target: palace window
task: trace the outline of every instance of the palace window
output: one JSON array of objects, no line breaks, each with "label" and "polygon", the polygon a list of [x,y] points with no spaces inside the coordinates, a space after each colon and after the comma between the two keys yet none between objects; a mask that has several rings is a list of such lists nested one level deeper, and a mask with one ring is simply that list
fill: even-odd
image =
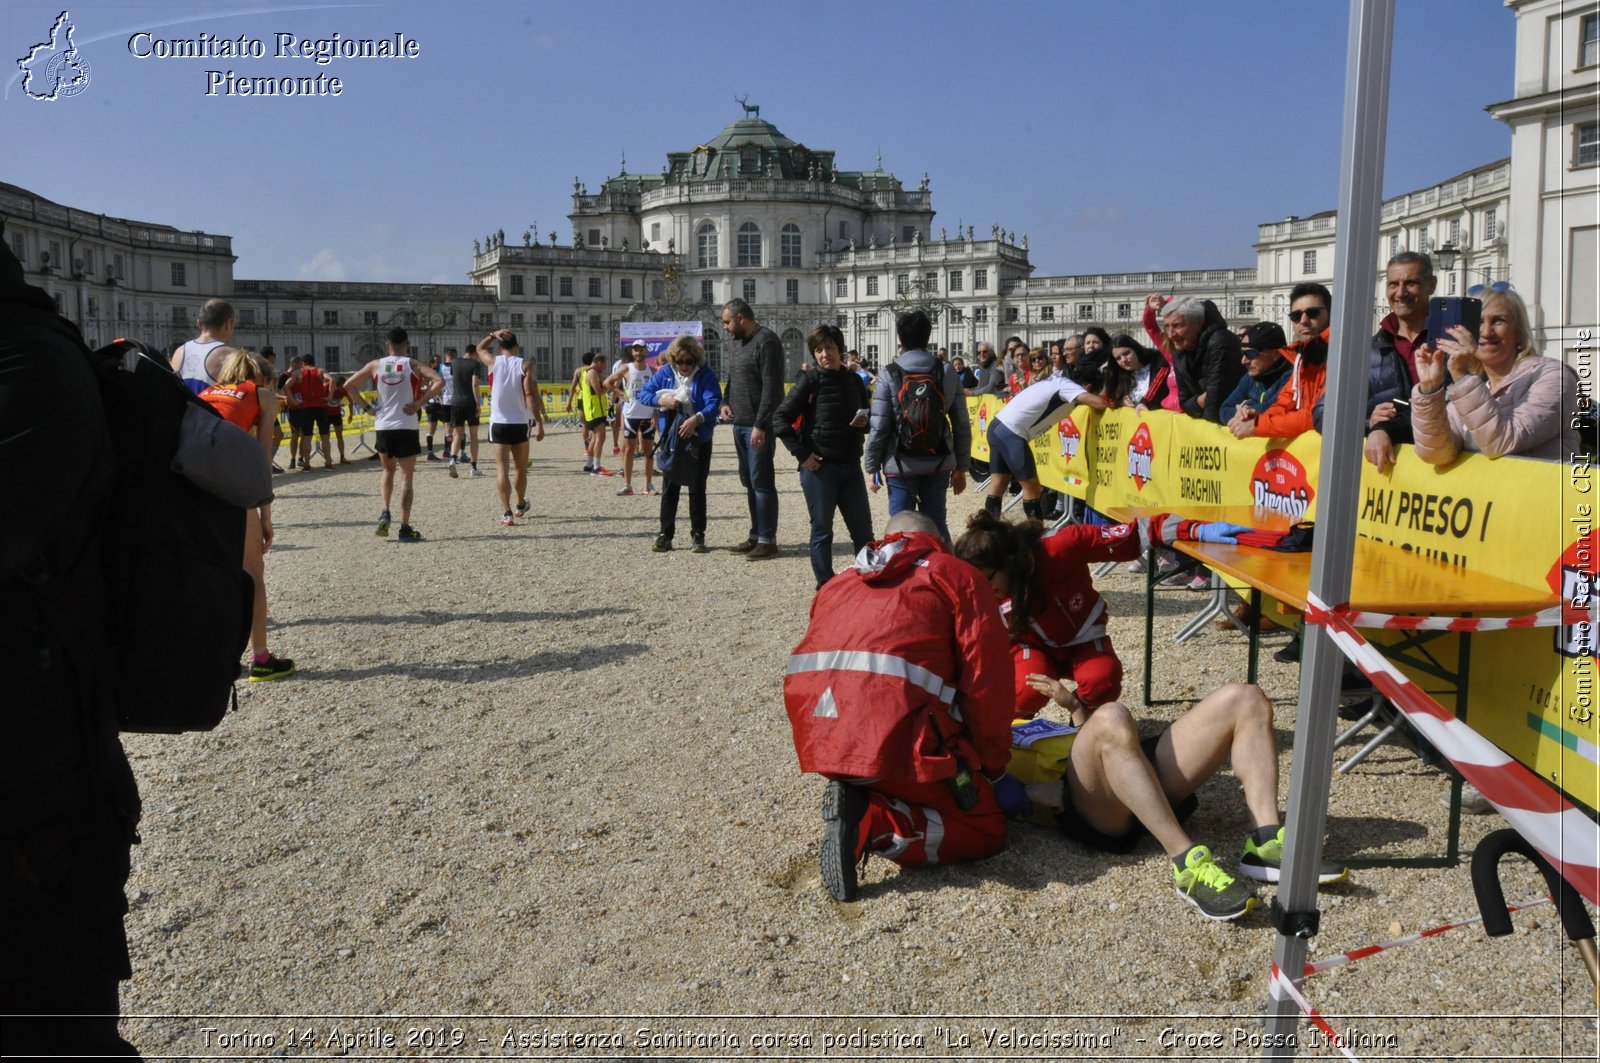
[{"label": "palace window", "polygon": [[624,278],[619,280],[619,297],[625,299],[633,299],[633,284],[631,279]]},{"label": "palace window", "polygon": [[866,295],[869,297],[875,297],[879,295],[879,277],[876,275],[869,275],[866,279]]},{"label": "palace window", "polygon": [[536,275],[534,279],[534,289],[537,296],[549,297],[549,280],[548,276],[542,275]]},{"label": "palace window", "polygon": [[964,274],[960,271],[950,271],[948,275],[948,292],[959,292],[964,290]]},{"label": "palace window", "polygon": [[745,279],[742,283],[742,297],[748,303],[754,303],[756,300],[756,283],[754,279]]},{"label": "palace window", "polygon": [[736,246],[736,264],[740,267],[760,267],[762,263],[761,233],[759,227],[753,222],[745,222],[738,228]]},{"label": "palace window", "polygon": [[524,285],[524,276],[521,274],[512,274],[510,277],[510,293],[515,296],[520,296],[525,294]]},{"label": "palace window", "polygon": [[570,298],[573,296],[573,278],[569,276],[563,276],[558,279],[558,290],[561,297]]},{"label": "palace window", "polygon": [[802,268],[802,237],[800,227],[792,222],[783,226],[780,236],[780,268]]},{"label": "palace window", "polygon": [[697,233],[697,266],[702,269],[709,268],[716,268],[718,264],[718,255],[717,228],[712,224],[708,222],[700,227]]},{"label": "palace window", "polygon": [[974,291],[986,291],[988,288],[988,268],[976,268],[974,272]]},{"label": "palace window", "polygon": [[1600,165],[1600,122],[1586,122],[1577,124],[1574,128],[1574,144],[1573,163],[1575,167]]},{"label": "palace window", "polygon": [[799,300],[799,283],[798,279],[789,279],[785,281],[786,289],[786,293],[785,297],[788,304],[798,304]]},{"label": "palace window", "polygon": [[1306,275],[1311,275],[1316,273],[1317,265],[1317,253],[1314,249],[1303,252],[1302,273]]},{"label": "palace window", "polygon": [[171,286],[186,286],[186,264],[179,262],[175,262],[171,264]]}]

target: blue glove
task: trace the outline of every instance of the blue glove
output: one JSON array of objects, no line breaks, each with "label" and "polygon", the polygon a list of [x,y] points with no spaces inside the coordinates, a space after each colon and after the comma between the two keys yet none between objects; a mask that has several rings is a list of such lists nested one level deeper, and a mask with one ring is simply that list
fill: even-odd
[{"label": "blue glove", "polygon": [[1193,530],[1192,535],[1195,541],[1217,544],[1237,544],[1239,534],[1251,531],[1251,527],[1225,522],[1211,522],[1197,525]]},{"label": "blue glove", "polygon": [[1020,818],[1029,815],[1032,810],[1031,802],[1028,797],[1023,783],[1008,773],[1003,773],[996,779],[990,780],[997,803],[1008,818]]}]

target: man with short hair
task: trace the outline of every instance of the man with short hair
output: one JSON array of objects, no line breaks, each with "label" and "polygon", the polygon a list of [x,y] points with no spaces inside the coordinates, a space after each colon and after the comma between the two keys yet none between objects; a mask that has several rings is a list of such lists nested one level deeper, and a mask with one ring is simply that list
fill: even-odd
[{"label": "man with short hair", "polygon": [[586,471],[596,476],[609,477],[614,474],[603,468],[601,457],[605,440],[607,423],[607,393],[603,383],[607,375],[604,355],[599,352],[591,352],[580,383],[580,398],[583,422],[588,434]]},{"label": "man with short hair", "polygon": [[981,340],[977,345],[978,368],[974,371],[975,381],[965,392],[969,395],[976,396],[989,395],[1004,396],[1006,383],[1004,372],[998,364],[996,353],[991,342]]},{"label": "man with short hair", "polygon": [[[444,423],[448,434],[449,419],[448,411],[437,398],[427,404],[425,408],[428,425],[425,439],[426,451],[425,461],[434,462],[442,460],[434,451],[434,437],[440,422]],[[428,365],[437,374],[441,372],[439,356],[433,355],[428,358]],[[446,376],[449,372],[447,367],[443,372]],[[448,438],[445,449],[448,450]]]},{"label": "man with short hair", "polygon": [[1260,322],[1247,328],[1241,340],[1245,375],[1221,406],[1221,416],[1230,423],[1239,409],[1249,407],[1258,413],[1272,406],[1292,370],[1282,353],[1288,343],[1280,326],[1271,322]]},{"label": "man with short hair", "polygon": [[[490,442],[495,448],[497,472],[497,490],[503,511],[501,525],[515,526],[515,516],[525,516],[531,506],[526,497],[530,419],[536,424],[535,441],[542,441],[545,434],[543,405],[531,368],[519,352],[516,335],[510,329],[501,329],[491,333],[476,345],[476,356],[491,374],[490,419]],[[512,468],[515,472],[516,507],[514,517],[511,502]],[[500,350],[499,356],[490,353],[497,342]]]},{"label": "man with short hair", "polygon": [[188,341],[171,354],[170,367],[196,395],[216,383],[216,376],[227,356],[234,351],[229,345],[234,330],[235,316],[231,304],[219,298],[206,300],[196,320],[198,335],[195,340]]},{"label": "man with short hair", "polygon": [[[873,494],[879,490],[879,473],[888,484],[890,517],[904,510],[917,510],[931,519],[946,542],[951,541],[947,521],[947,490],[959,495],[965,490],[970,463],[970,419],[956,369],[937,360],[925,350],[932,328],[928,315],[920,310],[899,315],[895,325],[901,352],[886,370],[872,398],[870,429],[863,460]],[[916,434],[932,445],[911,450],[906,422],[909,413],[900,400],[902,390],[912,402],[925,393],[939,401],[920,403],[916,414],[938,418],[938,428]]]},{"label": "man with short hair", "polygon": [[299,416],[299,466],[302,472],[308,470],[313,434],[320,434],[325,469],[332,469],[330,438],[331,425],[327,406],[330,389],[327,378],[316,366],[314,355],[308,354],[301,358],[299,367],[291,371],[286,387],[289,393],[297,396],[294,411]]},{"label": "man with short hair", "polygon": [[758,324],[747,301],[735,298],[722,307],[722,324],[730,340],[727,352],[728,374],[723,396],[722,419],[732,421],[741,487],[745,488],[751,527],[746,540],[729,549],[754,562],[778,556],[776,540],[779,508],[774,469],[774,439],[767,430],[784,392],[785,362],[781,339],[769,328]]},{"label": "man with short hair", "polygon": [[623,428],[623,455],[625,484],[616,492],[620,496],[633,495],[633,473],[635,452],[642,450],[644,458],[646,495],[657,494],[653,485],[654,469],[655,418],[656,408],[642,401],[642,392],[654,373],[647,365],[648,345],[642,340],[635,342],[630,349],[631,359],[605,380],[605,387],[623,395],[620,412]]},{"label": "man with short hair", "polygon": [[813,603],[809,628],[787,661],[783,694],[801,770],[828,777],[822,804],[824,827],[818,858],[824,887],[840,902],[857,899],[857,864],[874,854],[908,867],[982,859],[1005,848],[1008,810],[1026,803],[1023,786],[1005,773],[1011,747],[1011,679],[1006,634],[995,596],[977,570],[951,555],[928,516],[908,510],[891,517],[883,540],[864,547],[852,566],[821,586]]},{"label": "man with short hair", "polygon": [[378,537],[388,537],[391,520],[391,500],[397,472],[400,480],[401,522],[398,537],[400,542],[421,542],[423,537],[410,524],[415,466],[420,450],[418,412],[442,391],[443,382],[430,366],[411,358],[407,330],[397,326],[389,329],[386,338],[386,355],[363,366],[345,384],[354,404],[358,404],[361,389],[373,381],[377,395],[366,409],[374,415],[375,449],[382,463],[381,487],[382,509],[376,530]]},{"label": "man with short hair", "polygon": [[989,425],[987,437],[990,451],[988,489],[984,508],[999,514],[1009,484],[1014,476],[1021,484],[1022,506],[1026,518],[1043,520],[1042,489],[1030,443],[1070,414],[1072,406],[1079,404],[1102,410],[1109,404],[1104,397],[1087,390],[1069,377],[1047,376],[1022,390],[995,414]]},{"label": "man with short hair", "polygon": [[478,388],[486,373],[485,364],[478,359],[476,346],[468,344],[464,356],[452,362],[451,371],[455,384],[449,413],[454,436],[448,467],[450,478],[457,478],[463,450],[468,454],[470,462],[469,478],[479,478],[482,474],[478,468],[480,408]]},{"label": "man with short hair", "polygon": [[306,420],[302,412],[302,401],[298,387],[292,385],[304,364],[301,355],[292,355],[289,361],[288,369],[281,374],[277,382],[277,391],[283,402],[290,431],[289,451],[290,455],[289,469],[297,468],[302,440],[306,435]]},{"label": "man with short hair", "polygon": [[1181,410],[1190,416],[1220,424],[1222,400],[1233,391],[1243,373],[1239,339],[1228,327],[1227,323],[1213,302],[1185,296],[1161,307],[1161,318],[1172,346],[1172,356]]},{"label": "man with short hair", "polygon": [[1417,378],[1414,350],[1431,342],[1426,329],[1429,302],[1438,284],[1428,255],[1406,250],[1391,257],[1386,268],[1386,295],[1391,312],[1381,321],[1371,341],[1364,458],[1384,472],[1394,466],[1394,446],[1412,441],[1409,393]]},{"label": "man with short hair", "polygon": [[1247,404],[1238,408],[1227,427],[1238,438],[1255,437],[1285,439],[1293,438],[1314,427],[1314,411],[1325,390],[1331,315],[1331,292],[1324,286],[1314,282],[1301,282],[1290,291],[1290,315],[1297,340],[1286,352],[1295,362],[1289,382],[1283,387],[1272,405],[1259,412]]}]

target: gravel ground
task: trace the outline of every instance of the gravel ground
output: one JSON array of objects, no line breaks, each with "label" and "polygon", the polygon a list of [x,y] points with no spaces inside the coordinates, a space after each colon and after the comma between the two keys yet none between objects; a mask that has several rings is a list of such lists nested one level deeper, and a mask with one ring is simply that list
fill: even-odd
[{"label": "gravel ground", "polygon": [[[277,542],[268,559],[272,648],[301,667],[288,681],[239,686],[240,709],[211,734],[127,738],[146,809],[129,892],[134,979],[123,988],[124,1034],[151,1057],[476,1055],[570,1057],[1083,1058],[1256,1055],[1274,934],[1259,911],[1233,924],[1208,924],[1171,894],[1169,867],[1152,841],[1125,858],[1092,854],[1037,826],[1017,826],[1007,852],[980,864],[909,872],[872,860],[859,903],[833,903],[816,872],[821,780],[798,773],[780,697],[783,660],[804,629],[810,597],[805,509],[791,465],[780,459],[782,556],[756,564],[726,553],[651,555],[657,500],[613,494],[621,479],[581,477],[577,436],[559,432],[534,448],[534,520],[500,528],[487,446],[482,480],[448,479],[443,464],[419,465],[415,522],[429,541],[414,546],[376,539],[376,463],[278,477]],[[1311,978],[1305,991],[1362,1058],[1594,1058],[1597,1039],[1592,989],[1551,908],[1518,915],[1515,935],[1492,942],[1471,927]],[[1444,777],[1395,744],[1333,783],[1327,849],[1332,857],[1426,855],[1444,848]],[[1475,913],[1467,869],[1369,868],[1325,892],[1314,958],[1420,930]],[[1169,640],[1202,596],[1173,590],[1158,601],[1159,697],[1193,697],[1244,673],[1244,637],[1210,630],[1176,651]],[[1185,707],[1137,702],[1142,578],[1119,571],[1100,580],[1129,672],[1129,703],[1153,731]],[[1244,802],[1227,772],[1206,786],[1191,831],[1231,861],[1241,843]],[[719,435],[710,485],[712,546],[736,543],[747,527],[729,439]],[[1298,668],[1263,660],[1262,684],[1277,705],[1283,793],[1287,794]],[[1536,898],[1543,886],[1527,865],[1508,860],[1507,898]],[[1490,815],[1465,819],[1466,845],[1501,823]],[[977,505],[971,495],[952,500],[953,524]],[[1302,1054],[1335,1059],[1325,1044]]]}]

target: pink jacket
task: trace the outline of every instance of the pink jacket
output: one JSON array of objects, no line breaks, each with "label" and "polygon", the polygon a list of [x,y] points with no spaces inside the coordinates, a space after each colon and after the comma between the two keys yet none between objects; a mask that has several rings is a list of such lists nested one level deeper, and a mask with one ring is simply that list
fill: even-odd
[{"label": "pink jacket", "polygon": [[1176,372],[1172,356],[1160,327],[1156,312],[1147,305],[1143,311],[1142,324],[1154,347],[1161,353],[1167,364],[1171,385],[1162,399],[1162,408],[1176,412],[1181,409],[1178,396],[1176,380]]},{"label": "pink jacket", "polygon": [[1430,464],[1445,464],[1454,460],[1463,450],[1481,452],[1491,457],[1512,455],[1562,461],[1578,450],[1579,442],[1573,423],[1577,411],[1578,381],[1574,370],[1562,361],[1531,354],[1516,362],[1507,376],[1491,390],[1485,378],[1472,375],[1431,393],[1424,393],[1419,384],[1411,390],[1411,411],[1416,453]]}]

